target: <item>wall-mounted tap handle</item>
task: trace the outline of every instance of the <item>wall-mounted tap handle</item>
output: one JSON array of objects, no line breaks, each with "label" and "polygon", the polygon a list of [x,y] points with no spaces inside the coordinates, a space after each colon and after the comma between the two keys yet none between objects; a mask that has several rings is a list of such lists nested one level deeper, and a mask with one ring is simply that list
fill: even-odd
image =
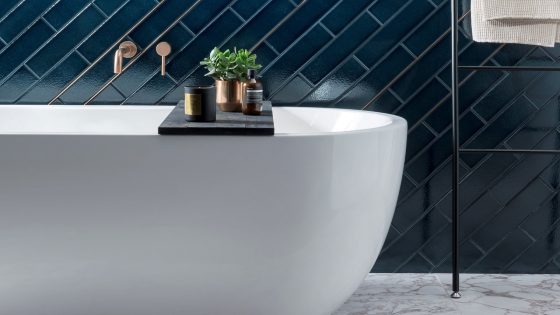
[{"label": "wall-mounted tap handle", "polygon": [[159,56],[161,56],[161,75],[165,77],[166,71],[166,58],[171,52],[171,47],[169,43],[165,42],[160,42],[156,47],[156,51]]}]

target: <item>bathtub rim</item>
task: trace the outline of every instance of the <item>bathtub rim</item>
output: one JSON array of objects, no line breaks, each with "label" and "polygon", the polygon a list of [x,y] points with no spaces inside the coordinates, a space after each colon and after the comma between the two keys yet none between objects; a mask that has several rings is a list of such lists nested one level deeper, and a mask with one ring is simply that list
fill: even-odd
[{"label": "bathtub rim", "polygon": [[[314,137],[331,137],[335,136],[363,134],[380,131],[397,129],[402,127],[406,130],[408,126],[407,120],[402,117],[381,112],[327,107],[311,107],[279,106],[273,106],[273,112],[275,108],[281,108],[324,111],[329,112],[349,112],[375,116],[382,116],[390,120],[389,124],[373,127],[360,129],[339,131],[316,131],[308,132],[280,133],[276,132],[272,137],[294,137],[299,138]],[[157,111],[165,109],[170,111],[176,106],[172,105],[147,105],[143,104],[137,105],[81,105],[77,104],[59,105],[33,104],[6,104],[0,106],[0,112],[4,109],[24,109],[28,110],[35,109],[71,109],[104,110],[110,109],[142,111],[149,110]],[[153,134],[139,133],[90,133],[68,132],[50,132],[34,133],[30,132],[20,133],[6,133],[0,132],[0,136],[14,135],[27,136],[129,136],[160,136],[156,128]],[[188,136],[207,137],[223,137],[214,135],[190,135]],[[236,137],[236,135],[223,135],[227,137]]]}]

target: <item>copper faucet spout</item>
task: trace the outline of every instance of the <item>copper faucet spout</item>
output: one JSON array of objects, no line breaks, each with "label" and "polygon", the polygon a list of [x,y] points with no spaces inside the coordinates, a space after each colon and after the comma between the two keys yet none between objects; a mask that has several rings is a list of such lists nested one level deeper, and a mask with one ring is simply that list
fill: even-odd
[{"label": "copper faucet spout", "polygon": [[123,63],[123,58],[131,58],[135,56],[137,52],[137,48],[135,44],[129,41],[124,41],[126,42],[121,43],[119,47],[115,52],[114,59],[114,74],[118,74],[122,73]]},{"label": "copper faucet spout", "polygon": [[124,50],[120,48],[116,50],[114,57],[114,72],[115,74],[119,74],[122,73],[123,52],[123,51]]}]

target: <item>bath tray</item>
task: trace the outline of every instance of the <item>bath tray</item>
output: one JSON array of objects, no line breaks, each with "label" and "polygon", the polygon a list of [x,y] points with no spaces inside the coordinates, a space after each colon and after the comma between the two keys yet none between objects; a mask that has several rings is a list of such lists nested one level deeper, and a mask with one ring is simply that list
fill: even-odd
[{"label": "bath tray", "polygon": [[274,124],[273,120],[272,107],[270,102],[264,102],[263,111],[260,116],[248,116],[241,113],[223,112],[216,109],[216,122],[189,122],[185,120],[184,107],[184,101],[180,101],[159,127],[157,132],[161,135],[274,135]]}]

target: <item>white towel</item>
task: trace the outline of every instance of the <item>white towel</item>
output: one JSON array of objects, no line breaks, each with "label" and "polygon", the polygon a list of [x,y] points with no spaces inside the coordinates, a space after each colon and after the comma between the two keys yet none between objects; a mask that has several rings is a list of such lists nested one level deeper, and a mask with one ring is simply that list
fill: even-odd
[{"label": "white towel", "polygon": [[471,0],[471,11],[473,39],[478,42],[509,43],[515,43],[553,47],[556,42],[560,42],[560,0]]},{"label": "white towel", "polygon": [[560,0],[483,0],[483,6],[484,16],[486,20],[525,20],[556,21],[560,21]]}]

